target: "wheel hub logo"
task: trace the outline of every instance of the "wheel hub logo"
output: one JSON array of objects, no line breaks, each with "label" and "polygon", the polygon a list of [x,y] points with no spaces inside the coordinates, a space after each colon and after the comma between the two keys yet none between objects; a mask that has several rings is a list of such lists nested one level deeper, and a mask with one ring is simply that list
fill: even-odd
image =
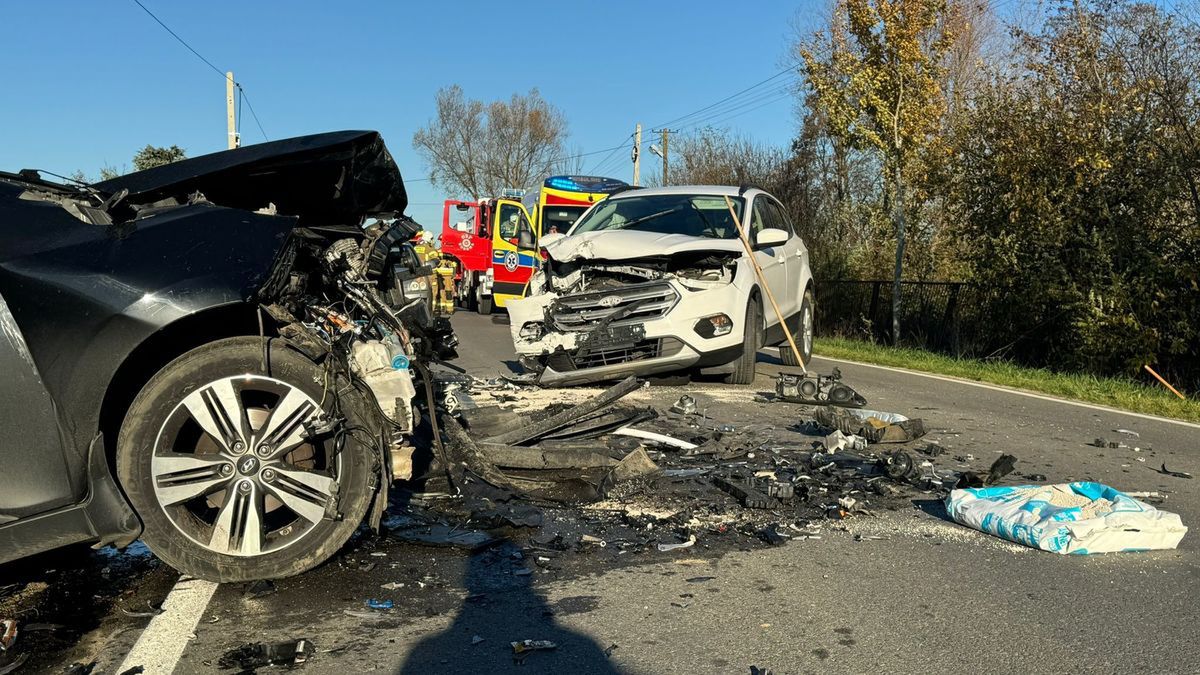
[{"label": "wheel hub logo", "polygon": [[254,472],[257,468],[259,463],[257,459],[253,457],[244,457],[239,464],[239,471],[244,475],[248,475]]}]

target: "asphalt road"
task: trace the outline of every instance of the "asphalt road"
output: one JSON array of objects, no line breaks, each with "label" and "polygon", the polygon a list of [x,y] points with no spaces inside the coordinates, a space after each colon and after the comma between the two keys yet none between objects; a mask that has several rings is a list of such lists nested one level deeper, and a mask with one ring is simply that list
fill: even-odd
[{"label": "asphalt road", "polygon": [[[219,655],[245,642],[309,637],[322,650],[303,669],[309,672],[416,672],[747,673],[753,665],[780,673],[821,672],[1199,672],[1200,658],[1193,652],[1200,609],[1200,543],[1192,532],[1176,551],[1098,556],[1062,556],[1025,549],[944,521],[933,500],[915,499],[912,507],[828,524],[820,537],[777,547],[705,555],[703,538],[695,549],[623,558],[610,550],[517,576],[516,546],[507,544],[477,555],[386,540],[359,541],[338,559],[304,576],[279,582],[275,594],[250,599],[242,585],[221,585],[194,616],[158,621],[157,633],[182,635],[177,673],[214,672]],[[1159,464],[1200,475],[1199,428],[905,373],[817,358],[812,368],[826,372],[836,364],[874,408],[923,417],[932,429],[928,437],[983,466],[1004,451],[1018,456],[1017,474],[1043,474],[1051,481],[1096,480],[1130,491],[1159,491],[1187,525],[1200,521],[1198,483],[1152,471]],[[754,393],[772,389],[770,376],[782,369],[769,350],[760,355],[758,382],[744,389],[706,382],[640,394],[665,404],[687,389],[716,415],[734,422],[766,419],[790,423],[795,413],[791,406],[754,402]],[[97,672],[116,672],[148,621],[114,613],[60,656],[60,661],[98,659]],[[512,357],[506,327],[470,313],[454,317],[463,345],[460,366],[484,376],[505,372]],[[1087,444],[1120,428],[1136,430],[1142,450],[1096,448]],[[520,666],[513,663],[509,641],[527,639],[554,640],[557,650],[533,654]],[[359,615],[367,598],[393,598],[395,612],[382,616]]]}]

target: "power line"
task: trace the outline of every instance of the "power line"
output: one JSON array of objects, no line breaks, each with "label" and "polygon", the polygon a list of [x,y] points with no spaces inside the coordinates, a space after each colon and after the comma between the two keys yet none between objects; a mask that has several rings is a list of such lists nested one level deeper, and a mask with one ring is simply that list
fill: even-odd
[{"label": "power line", "polygon": [[[139,7],[174,38],[210,68],[224,79],[226,79],[226,73],[212,63],[189,44],[160,19],[139,0],[133,0]],[[241,83],[234,82],[240,94],[239,103],[239,113],[241,101],[243,99],[264,139],[269,139]],[[240,130],[240,113],[238,119],[238,125]]]},{"label": "power line", "polygon": [[665,128],[701,113],[705,112],[717,106],[776,79],[792,71],[797,64],[791,64],[784,69],[760,81],[722,99],[685,115],[676,118],[663,123],[651,126],[655,128]]},{"label": "power line", "polygon": [[244,98],[248,109],[252,116],[265,141],[269,139],[256,113],[248,96],[240,83],[236,83],[236,85],[242,98]]},{"label": "power line", "polygon": [[218,68],[185,41],[152,12],[139,0],[133,0],[135,3],[171,35],[184,46],[223,78],[225,77],[225,73]]}]

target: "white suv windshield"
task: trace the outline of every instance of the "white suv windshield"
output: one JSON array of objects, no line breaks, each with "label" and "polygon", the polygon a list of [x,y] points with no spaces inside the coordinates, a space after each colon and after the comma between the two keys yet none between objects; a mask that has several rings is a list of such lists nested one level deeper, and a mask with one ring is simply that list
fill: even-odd
[{"label": "white suv windshield", "polygon": [[[724,197],[711,195],[666,194],[611,198],[602,202],[576,223],[570,234],[594,231],[615,230],[632,230],[720,239],[735,239],[738,235]],[[731,198],[739,220],[742,218],[743,198]]]}]

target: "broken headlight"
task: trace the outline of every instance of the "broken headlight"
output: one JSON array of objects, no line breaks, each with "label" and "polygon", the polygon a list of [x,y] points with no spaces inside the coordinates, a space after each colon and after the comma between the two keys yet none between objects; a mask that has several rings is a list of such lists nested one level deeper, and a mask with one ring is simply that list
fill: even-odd
[{"label": "broken headlight", "polygon": [[727,315],[722,313],[703,318],[698,321],[694,327],[694,331],[703,338],[710,338],[727,335],[733,330],[733,322]]},{"label": "broken headlight", "polygon": [[545,333],[545,329],[542,324],[535,322],[527,322],[520,328],[519,335],[523,340],[535,341],[541,339]]}]

